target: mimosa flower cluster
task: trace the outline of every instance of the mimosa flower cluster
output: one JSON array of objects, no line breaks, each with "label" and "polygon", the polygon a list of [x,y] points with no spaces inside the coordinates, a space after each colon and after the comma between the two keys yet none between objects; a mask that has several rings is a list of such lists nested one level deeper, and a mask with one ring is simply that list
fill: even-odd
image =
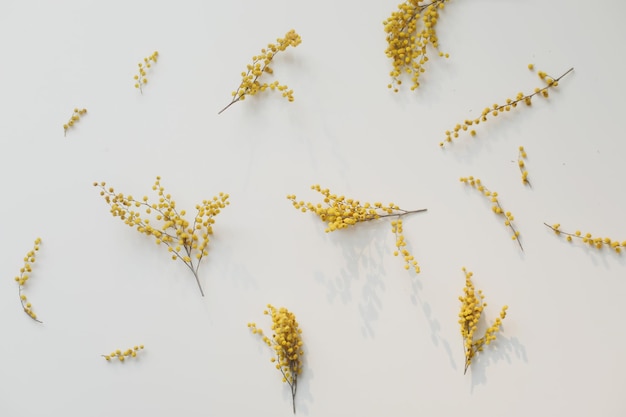
[{"label": "mimosa flower cluster", "polygon": [[84,109],[74,108],[72,116],[70,118],[67,123],[63,125],[64,131],[64,135],[65,137],[67,132],[70,127],[74,126],[75,123],[79,121],[81,116],[87,113],[87,109],[83,108]]},{"label": "mimosa flower cluster", "polygon": [[[387,45],[386,54],[393,62],[393,69],[390,73],[393,82],[387,86],[397,92],[402,83],[401,76],[404,72],[411,77],[412,84],[411,91],[419,87],[419,77],[425,70],[424,65],[428,61],[427,46],[430,45],[437,50],[439,45],[435,27],[439,19],[439,10],[443,9],[445,4],[449,0],[435,0],[427,3],[423,0],[408,0],[403,3],[399,4],[396,10],[383,23],[386,34]],[[447,53],[439,52],[439,56],[449,57]]]},{"label": "mimosa flower cluster", "polygon": [[626,247],[626,240],[624,241],[615,240],[608,237],[595,237],[590,233],[583,233],[579,230],[577,230],[573,233],[563,231],[559,228],[562,226],[558,223],[551,225],[544,223],[547,227],[553,230],[555,234],[565,236],[567,241],[572,242],[575,238],[590,246],[594,246],[598,249],[602,249],[606,247],[611,249],[618,253],[622,253],[622,248]]},{"label": "mimosa flower cluster", "polygon": [[[179,210],[171,195],[166,193],[160,182],[161,178],[157,177],[152,189],[158,193],[158,201],[150,203],[148,196],[143,196],[140,200],[136,200],[133,196],[115,192],[113,187],[107,187],[105,182],[94,182],[93,185],[101,189],[100,194],[111,208],[110,212],[115,217],[119,217],[124,223],[142,233],[153,237],[157,245],[165,245],[173,260],[179,259],[192,271],[202,295],[204,294],[198,275],[198,271],[202,258],[208,255],[209,236],[213,234],[214,217],[220,213],[222,209],[229,205],[228,194],[222,193],[195,206],[197,213],[189,220],[185,217],[188,213],[184,210]],[[156,225],[151,221],[151,217],[160,224]]]},{"label": "mimosa flower cluster", "polygon": [[461,177],[460,181],[478,190],[493,203],[491,209],[497,215],[505,217],[504,225],[510,228],[513,232],[512,239],[516,240],[522,251],[524,250],[519,239],[520,233],[516,229],[513,224],[514,217],[510,211],[505,211],[499,201],[497,192],[493,192],[487,189],[482,183],[480,179],[471,176],[467,177]]},{"label": "mimosa flower cluster", "polygon": [[406,248],[406,242],[403,234],[401,217],[408,214],[426,211],[426,209],[410,210],[405,210],[392,203],[385,205],[380,202],[371,203],[367,202],[363,203],[357,200],[340,195],[332,194],[329,189],[323,189],[318,185],[312,185],[311,189],[323,194],[323,203],[314,204],[310,202],[298,201],[295,195],[286,196],[292,203],[295,208],[303,212],[312,212],[328,225],[325,231],[330,232],[346,228],[364,222],[387,217],[397,217],[392,223],[392,231],[396,238],[396,245],[397,249],[394,253],[395,257],[402,253],[405,261],[405,269],[413,268],[416,273],[421,272],[417,262]]},{"label": "mimosa flower cluster", "polygon": [[144,85],[148,83],[147,74],[147,70],[151,68],[152,64],[156,63],[159,55],[158,51],[154,51],[150,56],[144,58],[143,61],[138,63],[138,73],[133,77],[135,81],[134,87],[138,89],[143,93],[142,88]]},{"label": "mimosa flower cluster", "polygon": [[[529,107],[532,103],[533,96],[539,95],[545,98],[549,98],[549,89],[557,87],[561,79],[574,70],[571,67],[567,72],[556,78],[551,77],[542,71],[538,71],[538,76],[546,85],[542,88],[539,87],[535,88],[533,93],[525,94],[521,92],[517,93],[515,99],[507,98],[503,104],[495,103],[490,107],[485,107],[480,116],[474,119],[467,119],[462,123],[457,123],[451,132],[450,130],[445,132],[446,137],[439,145],[443,147],[448,143],[459,137],[461,133],[469,131],[471,136],[475,136],[476,132],[472,127],[487,121],[489,116],[495,117],[504,112],[508,112],[517,106],[521,101]],[[531,69],[535,67],[528,66]]]},{"label": "mimosa flower cluster", "polygon": [[478,353],[483,351],[484,346],[489,344],[496,339],[496,335],[500,330],[502,320],[506,317],[507,305],[503,306],[500,315],[486,331],[482,337],[476,338],[478,324],[484,309],[488,304],[482,300],[485,298],[481,290],[476,291],[472,279],[473,273],[468,271],[464,266],[463,271],[465,275],[465,287],[463,293],[459,298],[461,302],[461,307],[459,315],[459,322],[465,350],[465,364],[464,373],[466,373],[474,358]]},{"label": "mimosa flower cluster", "polygon": [[25,313],[34,320],[40,323],[42,322],[37,319],[36,313],[32,310],[32,306],[24,292],[24,286],[29,279],[32,271],[32,265],[36,260],[36,253],[39,249],[41,242],[40,237],[35,239],[33,249],[29,251],[23,259],[24,263],[23,267],[20,270],[20,275],[15,277],[15,280],[18,284],[19,298]]},{"label": "mimosa flower cluster", "polygon": [[128,349],[124,351],[118,350],[120,349],[114,351],[107,355],[102,355],[106,361],[110,361],[113,359],[117,358],[119,362],[124,362],[128,358],[136,358],[139,351],[144,349],[144,345],[138,345]]},{"label": "mimosa flower cluster", "polygon": [[280,91],[283,97],[287,98],[289,102],[294,101],[293,90],[290,90],[287,85],[283,85],[276,81],[269,83],[262,83],[258,80],[264,73],[273,74],[273,70],[270,66],[273,59],[278,53],[286,50],[289,46],[294,47],[298,46],[301,42],[301,37],[293,29],[285,34],[284,38],[278,38],[276,44],[272,43],[268,44],[267,48],[263,48],[260,54],[252,57],[252,64],[247,64],[247,70],[241,73],[242,80],[238,88],[232,92],[232,101],[217,113],[220,114],[236,102],[244,100],[248,96],[253,96],[268,89]]},{"label": "mimosa flower cluster", "polygon": [[263,314],[271,316],[272,322],[272,334],[271,338],[265,335],[262,329],[256,327],[256,323],[247,323],[253,334],[259,335],[267,345],[274,351],[274,355],[270,360],[281,373],[283,382],[288,384],[291,390],[293,411],[295,415],[296,410],[295,405],[295,399],[297,388],[298,377],[302,372],[303,366],[302,362],[303,350],[303,342],[301,338],[302,331],[299,327],[295,315],[284,307],[277,309],[269,303]]},{"label": "mimosa flower cluster", "polygon": [[527,154],[523,146],[521,146],[517,149],[519,150],[518,157],[518,164],[520,171],[522,175],[522,183],[525,185],[531,186],[530,182],[528,179],[528,172],[525,163],[526,158],[527,160]]}]

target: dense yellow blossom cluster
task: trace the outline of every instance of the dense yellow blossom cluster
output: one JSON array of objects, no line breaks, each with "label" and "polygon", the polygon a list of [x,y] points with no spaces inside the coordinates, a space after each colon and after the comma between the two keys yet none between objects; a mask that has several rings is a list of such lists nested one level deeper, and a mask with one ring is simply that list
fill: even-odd
[{"label": "dense yellow blossom cluster", "polygon": [[135,358],[139,350],[144,350],[144,345],[137,345],[132,348],[130,348],[124,351],[118,350],[120,349],[114,351],[107,355],[102,355],[107,361],[111,361],[111,359],[117,358],[120,362],[124,362],[126,358]]},{"label": "dense yellow blossom cluster", "polygon": [[151,68],[152,64],[156,63],[159,55],[158,51],[154,51],[150,56],[144,58],[142,62],[138,63],[138,73],[133,77],[135,81],[134,87],[138,89],[143,93],[142,88],[148,81],[146,74],[147,69]]},{"label": "dense yellow blossom cluster", "polygon": [[406,248],[406,242],[403,234],[401,217],[408,214],[426,211],[426,209],[410,210],[405,210],[392,203],[385,205],[380,202],[370,203],[365,203],[340,195],[332,194],[329,189],[323,189],[318,185],[312,185],[311,189],[323,194],[323,203],[314,204],[310,202],[298,201],[295,195],[286,196],[292,203],[295,208],[303,212],[312,212],[328,225],[325,231],[330,232],[346,228],[364,222],[386,217],[396,217],[396,221],[392,221],[392,231],[396,237],[396,245],[397,249],[394,253],[395,257],[401,253],[404,257],[406,269],[413,268],[417,274],[421,271],[414,258]]},{"label": "dense yellow blossom cluster", "polygon": [[505,211],[502,207],[498,198],[498,193],[488,190],[482,183],[480,179],[470,176],[468,177],[461,177],[460,181],[478,190],[492,202],[492,211],[497,215],[505,217],[504,225],[510,228],[513,232],[512,239],[517,241],[522,251],[524,250],[519,239],[520,233],[516,229],[513,224],[514,217],[510,211]]},{"label": "dense yellow blossom cluster", "polygon": [[490,107],[485,107],[480,116],[474,119],[467,119],[462,123],[457,123],[451,132],[450,130],[445,132],[445,140],[439,143],[440,147],[444,147],[446,143],[450,143],[454,139],[458,138],[462,132],[469,132],[471,136],[475,136],[476,132],[472,126],[488,121],[488,116],[496,117],[503,112],[507,112],[516,107],[521,102],[529,106],[532,104],[532,98],[537,95],[545,98],[549,98],[549,89],[557,87],[561,79],[574,70],[571,68],[560,76],[556,78],[551,77],[542,71],[538,71],[538,76],[546,85],[542,88],[536,87],[533,93],[525,94],[521,92],[517,93],[515,99],[507,98],[504,104],[495,103]]},{"label": "dense yellow blossom cluster", "polygon": [[282,85],[277,81],[270,83],[262,83],[258,80],[264,73],[273,74],[273,69],[269,66],[274,57],[280,52],[285,51],[288,46],[295,47],[301,43],[301,37],[293,29],[285,34],[284,38],[278,38],[276,44],[272,43],[268,44],[267,48],[263,48],[260,54],[252,57],[252,64],[247,64],[247,70],[241,73],[242,80],[237,90],[232,92],[232,101],[217,113],[220,114],[236,102],[244,100],[248,96],[253,96],[268,89],[280,91],[283,97],[287,98],[290,102],[294,101],[293,92],[286,85]]},{"label": "dense yellow blossom cluster", "polygon": [[484,296],[481,290],[476,291],[472,279],[473,273],[468,271],[464,266],[463,271],[465,274],[465,286],[463,295],[458,297],[461,302],[461,307],[459,315],[459,322],[464,345],[465,355],[465,365],[464,374],[466,372],[477,353],[483,351],[484,346],[489,344],[496,339],[496,335],[500,330],[501,322],[506,316],[506,312],[509,306],[503,306],[499,316],[489,328],[487,328],[483,336],[476,340],[476,335],[478,324],[484,309],[488,305],[484,301]]},{"label": "dense yellow blossom cluster", "polygon": [[33,249],[29,251],[23,259],[24,263],[23,267],[20,270],[20,275],[15,277],[15,280],[18,284],[19,297],[24,311],[27,315],[37,322],[41,323],[41,321],[37,319],[37,316],[32,309],[31,303],[27,300],[27,296],[23,292],[25,284],[29,280],[32,269],[32,265],[36,260],[36,253],[39,249],[41,242],[40,237],[35,239]]},{"label": "dense yellow blossom cluster", "polygon": [[595,237],[590,233],[582,233],[579,229],[572,233],[565,232],[560,229],[561,225],[558,223],[551,225],[545,223],[543,224],[553,230],[556,234],[565,236],[567,241],[571,242],[575,239],[579,239],[584,243],[590,246],[594,246],[599,249],[606,247],[613,249],[617,253],[622,253],[622,248],[626,247],[626,240],[621,242],[607,237]]},{"label": "dense yellow blossom cluster", "polygon": [[[390,73],[393,82],[387,85],[391,88],[397,93],[402,82],[400,78],[403,73],[410,75],[412,82],[411,91],[419,87],[419,77],[425,71],[424,66],[428,60],[427,49],[428,44],[438,49],[438,39],[435,28],[439,18],[439,10],[443,9],[445,4],[449,0],[435,0],[427,3],[423,0],[408,0],[397,6],[397,10],[392,13],[390,17],[383,22],[387,43],[386,56],[393,60],[393,69]],[[439,56],[449,57],[447,53],[439,52]]]},{"label": "dense yellow blossom cluster", "polygon": [[81,116],[87,113],[87,109],[83,108],[84,109],[74,108],[72,116],[70,118],[67,123],[63,125],[64,131],[64,136],[66,136],[67,131],[70,127],[74,126],[75,123],[79,121]]},{"label": "dense yellow blossom cluster", "polygon": [[[184,209],[179,211],[170,194],[166,194],[160,182],[160,177],[157,177],[152,189],[158,193],[158,202],[150,203],[147,195],[138,200],[134,199],[132,195],[125,195],[121,193],[116,193],[112,186],[107,188],[105,182],[94,182],[93,185],[101,189],[100,193],[111,208],[110,212],[114,217],[118,217],[127,225],[146,235],[153,236],[157,245],[164,244],[170,253],[173,260],[180,259],[192,272],[204,297],[204,293],[198,275],[198,271],[202,258],[208,255],[209,236],[213,234],[214,217],[229,204],[229,194],[221,193],[208,200],[203,200],[201,204],[196,205],[197,212],[191,221],[186,218],[187,213]],[[152,216],[161,224],[155,225],[150,221]],[[145,216],[140,212],[144,210]]]},{"label": "dense yellow blossom cluster", "polygon": [[522,175],[522,183],[531,187],[530,181],[528,179],[528,172],[526,166],[525,161],[527,158],[527,154],[523,146],[519,146],[518,151],[519,149],[518,158],[518,165]]},{"label": "dense yellow blossom cluster", "polygon": [[302,362],[303,350],[303,343],[301,337],[302,330],[300,328],[293,313],[283,307],[277,309],[269,303],[263,314],[271,316],[272,322],[272,334],[271,338],[265,335],[262,329],[256,327],[256,323],[247,323],[253,334],[259,335],[267,345],[274,351],[274,355],[270,360],[282,374],[282,381],[288,384],[291,390],[293,411],[295,415],[295,398],[297,390],[297,385],[298,377],[301,373],[303,368]]}]

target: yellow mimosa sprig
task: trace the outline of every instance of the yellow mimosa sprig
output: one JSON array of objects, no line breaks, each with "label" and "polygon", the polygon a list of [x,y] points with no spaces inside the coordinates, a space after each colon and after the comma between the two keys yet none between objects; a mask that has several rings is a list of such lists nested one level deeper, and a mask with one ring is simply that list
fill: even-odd
[{"label": "yellow mimosa sprig", "polygon": [[528,179],[528,172],[526,166],[525,161],[527,158],[527,154],[523,146],[519,146],[518,161],[517,160],[518,166],[522,175],[522,183],[532,188],[532,186],[529,180]]},{"label": "yellow mimosa sprig", "polygon": [[[388,87],[395,92],[399,92],[399,87],[402,83],[401,74],[408,74],[412,80],[411,90],[415,90],[420,86],[419,77],[425,70],[425,64],[429,59],[427,53],[429,45],[438,50],[439,44],[436,28],[439,18],[439,11],[443,9],[448,0],[432,0],[428,2],[424,0],[408,0],[398,5],[396,10],[383,22],[387,43],[386,54],[393,62],[393,69],[390,73],[392,80]],[[448,58],[449,54],[440,51],[438,56]]]},{"label": "yellow mimosa sprig", "polygon": [[460,181],[474,188],[480,192],[492,202],[492,210],[496,215],[505,217],[504,225],[510,228],[513,233],[512,240],[516,240],[520,248],[523,252],[523,247],[519,238],[520,234],[513,224],[514,217],[510,211],[505,211],[502,206],[498,198],[499,196],[497,192],[492,192],[484,186],[479,178],[475,178],[472,176],[467,177],[461,177]]},{"label": "yellow mimosa sprig", "polygon": [[144,349],[144,345],[137,345],[122,352],[119,348],[107,355],[100,355],[105,358],[105,360],[110,362],[113,359],[117,358],[119,362],[124,362],[128,358],[136,358],[139,351]]},{"label": "yellow mimosa sprig", "polygon": [[209,236],[213,234],[214,217],[220,213],[222,209],[229,205],[229,194],[221,193],[211,199],[203,200],[201,204],[196,205],[197,212],[192,219],[188,219],[186,210],[179,210],[171,195],[166,193],[160,182],[161,177],[157,177],[152,189],[158,193],[158,202],[150,202],[148,197],[144,196],[139,200],[134,199],[132,195],[125,195],[121,193],[116,193],[113,187],[107,187],[105,182],[94,182],[93,185],[101,189],[100,194],[111,208],[110,212],[114,217],[118,217],[127,225],[134,228],[139,232],[153,237],[157,245],[163,244],[171,254],[173,260],[181,260],[193,273],[201,293],[204,297],[204,292],[200,283],[198,272],[201,260],[208,255]]},{"label": "yellow mimosa sprig", "polygon": [[67,131],[76,123],[80,120],[80,117],[87,113],[87,109],[83,108],[84,109],[74,108],[73,113],[68,122],[63,125],[64,131],[64,136],[66,136]]},{"label": "yellow mimosa sprig", "polygon": [[247,64],[247,70],[241,73],[242,81],[235,91],[232,92],[232,101],[217,113],[220,114],[231,106],[237,102],[242,101],[248,96],[253,96],[268,89],[279,91],[290,102],[294,102],[293,90],[290,90],[287,85],[283,85],[276,81],[269,83],[260,83],[259,78],[264,74],[273,74],[273,69],[270,65],[274,57],[280,52],[284,51],[289,47],[297,47],[301,42],[301,37],[292,29],[285,34],[284,38],[278,38],[276,43],[269,43],[267,47],[262,49],[260,54],[252,57],[252,64]]},{"label": "yellow mimosa sprig", "polygon": [[481,290],[476,291],[472,279],[473,273],[467,270],[463,266],[463,271],[465,275],[465,287],[462,296],[458,296],[461,303],[461,307],[459,315],[459,322],[464,345],[465,357],[464,375],[466,373],[474,358],[478,353],[483,351],[484,347],[496,339],[496,335],[501,329],[502,320],[506,317],[508,306],[503,306],[500,315],[486,331],[482,337],[476,338],[478,324],[484,309],[488,304],[482,300],[485,298]]},{"label": "yellow mimosa sprig", "polygon": [[24,263],[23,267],[20,270],[20,275],[15,277],[15,280],[18,284],[18,292],[21,304],[24,311],[29,317],[37,322],[42,323],[37,317],[36,313],[32,310],[32,306],[24,292],[25,283],[30,279],[30,275],[32,271],[32,264],[34,264],[36,260],[36,252],[39,251],[41,240],[38,236],[34,242],[33,249],[29,251],[23,259]]},{"label": "yellow mimosa sprig", "polygon": [[428,209],[405,210],[393,203],[385,205],[380,202],[371,203],[367,202],[363,203],[357,200],[340,195],[332,194],[329,189],[323,189],[317,183],[310,188],[322,194],[324,202],[315,204],[310,202],[298,201],[295,195],[288,195],[287,197],[295,208],[303,212],[312,212],[327,224],[326,232],[330,232],[343,229],[365,222],[387,217],[394,217],[391,223],[392,229],[396,239],[394,256],[403,255],[405,263],[405,269],[413,269],[416,273],[420,273],[420,268],[414,257],[406,248],[406,241],[403,234],[403,228],[402,217],[409,214],[423,212]]},{"label": "yellow mimosa sprig", "polygon": [[143,86],[148,83],[147,70],[151,68],[153,64],[157,62],[159,55],[158,51],[154,51],[150,56],[144,58],[143,61],[138,63],[138,73],[133,77],[135,82],[135,88],[139,89],[141,94],[143,94]]},{"label": "yellow mimosa sprig", "polygon": [[532,93],[525,94],[521,92],[517,93],[515,99],[507,98],[503,104],[495,103],[489,107],[485,107],[480,116],[474,119],[467,119],[462,123],[457,123],[453,129],[445,131],[445,139],[438,144],[443,148],[446,144],[450,143],[455,139],[459,138],[462,133],[469,131],[471,136],[476,136],[476,131],[473,126],[489,121],[489,116],[497,117],[500,113],[508,112],[517,107],[518,103],[523,103],[531,107],[533,97],[538,95],[545,98],[549,98],[549,89],[555,88],[559,85],[559,81],[568,74],[574,70],[571,68],[558,77],[554,78],[541,71],[538,72],[538,76],[546,85],[542,88],[536,87]]},{"label": "yellow mimosa sprig", "polygon": [[562,226],[558,223],[550,225],[551,224],[544,223],[544,225],[553,230],[556,235],[565,236],[567,241],[571,242],[575,239],[577,239],[584,243],[597,248],[598,249],[609,248],[613,250],[617,253],[621,253],[626,246],[626,240],[622,241],[617,240],[607,237],[595,237],[590,233],[582,233],[579,229],[572,233],[563,231],[559,228]]},{"label": "yellow mimosa sprig", "polygon": [[296,414],[295,400],[297,389],[298,378],[303,369],[302,356],[304,355],[303,348],[303,342],[301,336],[302,332],[296,319],[295,315],[284,307],[278,309],[269,304],[263,314],[271,316],[272,322],[272,337],[267,337],[264,333],[262,329],[258,328],[254,322],[248,323],[251,332],[260,336],[265,344],[273,350],[274,354],[270,360],[281,373],[283,382],[288,384],[291,389],[293,413]]}]

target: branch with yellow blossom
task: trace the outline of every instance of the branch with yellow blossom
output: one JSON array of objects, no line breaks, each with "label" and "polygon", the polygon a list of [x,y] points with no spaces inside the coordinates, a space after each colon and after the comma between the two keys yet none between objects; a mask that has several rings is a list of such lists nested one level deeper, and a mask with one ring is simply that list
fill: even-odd
[{"label": "branch with yellow blossom", "polygon": [[481,317],[483,311],[487,304],[484,300],[484,296],[481,290],[476,291],[472,279],[473,273],[468,271],[463,266],[463,271],[465,275],[465,283],[464,294],[458,298],[461,302],[461,307],[459,315],[459,322],[464,345],[465,357],[464,375],[466,373],[474,358],[478,353],[483,351],[484,347],[496,339],[496,335],[500,330],[502,320],[506,317],[507,305],[503,306],[500,315],[486,331],[482,337],[475,339],[478,323]]},{"label": "branch with yellow blossom", "polygon": [[66,136],[67,131],[77,123],[80,119],[80,117],[87,113],[87,109],[83,108],[82,109],[76,108],[74,108],[73,113],[68,122],[63,125],[64,131],[64,136]]},{"label": "branch with yellow blossom", "polygon": [[42,323],[32,309],[32,306],[24,292],[24,287],[29,278],[32,271],[32,265],[36,260],[36,253],[40,247],[41,241],[40,237],[35,239],[33,249],[29,251],[23,259],[24,263],[23,267],[20,270],[20,275],[15,277],[15,280],[18,284],[18,292],[21,304],[24,311],[28,316],[37,322]]},{"label": "branch with yellow blossom", "polygon": [[[399,91],[399,87],[402,83],[400,77],[402,73],[410,74],[412,81],[411,91],[419,87],[419,77],[425,71],[424,64],[428,61],[427,48],[429,44],[438,49],[438,39],[435,28],[439,18],[439,10],[443,9],[447,0],[435,0],[424,4],[424,0],[408,0],[397,6],[397,10],[392,13],[390,17],[383,22],[387,43],[386,56],[393,60],[393,70],[389,73],[393,81],[387,86],[395,92]],[[440,57],[450,57],[447,53],[439,52]],[[418,23],[421,19],[422,27],[418,31]]]},{"label": "branch with yellow blossom", "polygon": [[[573,71],[574,67],[570,69],[558,77],[554,78],[541,71],[538,72],[539,78],[547,84],[542,88],[536,87],[533,93],[525,94],[521,92],[517,94],[515,99],[507,98],[504,104],[495,103],[490,107],[485,107],[480,116],[474,119],[467,119],[462,123],[457,123],[451,132],[450,130],[445,132],[445,140],[439,143],[440,147],[444,147],[448,143],[459,137],[462,132],[469,130],[470,136],[476,136],[476,131],[472,127],[488,120],[488,116],[496,117],[503,112],[508,112],[517,106],[521,102],[531,107],[533,97],[539,95],[545,98],[549,98],[549,89],[557,87],[561,79]],[[533,69],[534,65],[528,65],[529,69]]]},{"label": "branch with yellow blossom", "polygon": [[284,38],[277,38],[277,44],[271,43],[265,48],[261,49],[261,54],[252,57],[252,64],[247,64],[247,70],[241,73],[242,80],[237,90],[232,92],[233,97],[230,103],[217,113],[220,114],[231,106],[237,102],[244,100],[248,96],[253,96],[268,89],[282,92],[282,96],[288,99],[289,102],[294,102],[293,91],[288,89],[287,85],[282,85],[277,81],[270,83],[262,83],[258,80],[264,73],[273,74],[273,69],[269,66],[273,59],[278,53],[286,50],[288,46],[297,47],[301,42],[301,37],[293,29],[286,33]]},{"label": "branch with yellow blossom", "polygon": [[139,351],[144,349],[144,345],[135,345],[134,347],[126,349],[124,352],[119,349],[116,350],[107,355],[100,355],[105,358],[105,360],[110,362],[113,358],[117,358],[119,362],[124,362],[128,358],[136,358]]},{"label": "branch with yellow blossom", "polygon": [[295,399],[297,389],[298,377],[302,372],[303,366],[302,362],[303,350],[303,343],[301,337],[302,330],[300,328],[293,313],[283,307],[277,309],[269,303],[263,314],[271,316],[272,322],[272,338],[266,337],[262,329],[256,327],[256,323],[248,323],[248,326],[253,334],[258,334],[269,347],[274,351],[274,356],[270,360],[281,373],[283,382],[288,384],[291,389],[293,413],[296,414]]},{"label": "branch with yellow blossom", "polygon": [[391,223],[393,233],[396,238],[394,256],[403,255],[405,263],[405,269],[413,268],[416,273],[420,273],[420,268],[414,257],[406,248],[407,244],[403,234],[403,228],[402,217],[409,214],[428,211],[427,209],[405,210],[392,203],[385,205],[379,202],[371,203],[366,202],[362,204],[360,201],[330,193],[329,189],[323,189],[318,184],[310,187],[323,195],[323,203],[314,204],[310,202],[298,201],[295,195],[286,196],[292,203],[295,208],[303,212],[312,212],[329,225],[324,231],[329,232],[346,228],[361,223],[387,217],[396,217]]},{"label": "branch with yellow blossom", "polygon": [[[111,208],[110,212],[115,217],[119,217],[124,223],[140,232],[149,236],[153,236],[157,245],[164,244],[170,253],[173,260],[180,259],[193,273],[201,293],[204,297],[198,274],[200,262],[208,253],[209,236],[213,234],[214,217],[229,204],[229,194],[221,193],[211,199],[203,200],[201,204],[196,205],[197,212],[192,221],[185,219],[187,212],[183,210],[178,211],[176,204],[170,194],[166,194],[160,182],[160,177],[157,177],[152,189],[158,193],[158,203],[150,203],[148,197],[144,196],[141,200],[136,200],[130,195],[115,192],[113,187],[107,187],[105,182],[94,182],[93,185],[101,189],[100,194]],[[160,222],[160,226],[153,226],[149,215],[154,215],[154,220]],[[141,208],[147,216],[142,217]]]},{"label": "branch with yellow blossom", "polygon": [[467,177],[461,177],[460,181],[478,190],[493,203],[492,207],[492,211],[497,215],[505,217],[504,225],[510,228],[513,231],[512,240],[516,240],[522,251],[523,251],[523,247],[519,238],[520,234],[513,224],[514,217],[510,211],[505,211],[499,201],[497,192],[492,192],[484,186],[479,178],[475,178],[472,176]]},{"label": "branch with yellow blossom", "polygon": [[143,86],[148,83],[148,80],[146,71],[151,68],[152,65],[157,62],[159,56],[158,51],[154,51],[150,56],[144,58],[142,62],[138,63],[138,73],[133,77],[135,81],[135,88],[139,89],[141,94],[143,94]]},{"label": "branch with yellow blossom", "polygon": [[575,238],[590,246],[595,246],[598,250],[607,247],[612,249],[617,253],[622,253],[622,248],[626,247],[626,240],[621,242],[607,237],[595,237],[590,233],[583,233],[579,230],[577,230],[573,233],[565,232],[560,229],[561,225],[558,223],[551,225],[544,223],[544,225],[554,231],[556,235],[561,235],[565,236],[567,241],[572,242]]}]

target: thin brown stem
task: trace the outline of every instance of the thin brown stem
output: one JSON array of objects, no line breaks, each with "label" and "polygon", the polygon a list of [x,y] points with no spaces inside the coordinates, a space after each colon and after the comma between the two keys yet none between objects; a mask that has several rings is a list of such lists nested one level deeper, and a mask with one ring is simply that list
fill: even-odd
[{"label": "thin brown stem", "polygon": [[498,111],[504,109],[508,106],[512,106],[522,101],[525,101],[531,99],[537,94],[541,94],[545,91],[555,86],[558,82],[560,80],[575,69],[572,67],[560,76],[558,78],[554,78],[550,77],[553,81],[549,83],[544,87],[532,93],[510,102],[503,105],[498,106],[490,110],[490,113],[494,111]]}]

